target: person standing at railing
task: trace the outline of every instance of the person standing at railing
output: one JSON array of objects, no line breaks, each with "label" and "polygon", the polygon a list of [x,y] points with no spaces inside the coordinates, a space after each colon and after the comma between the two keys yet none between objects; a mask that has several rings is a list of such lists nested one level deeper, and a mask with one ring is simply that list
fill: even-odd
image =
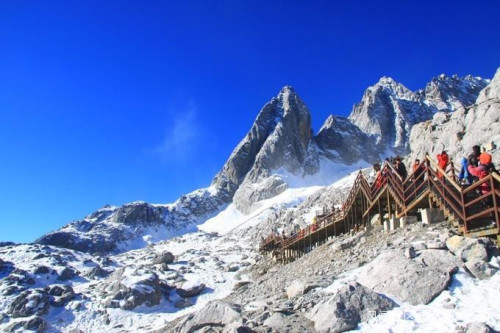
[{"label": "person standing at railing", "polygon": [[464,157],[461,160],[461,167],[459,175],[459,180],[460,184],[465,185],[470,185],[472,182],[472,177],[468,170],[468,159]]},{"label": "person standing at railing", "polygon": [[[446,171],[446,168],[449,162],[449,157],[447,153],[443,149],[442,153],[437,155],[438,165],[443,171]],[[437,173],[437,177],[441,179],[443,176],[441,172],[439,170]]]},{"label": "person standing at railing", "polygon": [[405,166],[403,162],[402,164],[401,157],[399,156],[397,156],[395,162],[396,160],[395,168],[397,172],[400,176],[403,182],[404,182],[407,177],[407,171]]},{"label": "person standing at railing", "polygon": [[[483,152],[479,157],[479,165],[477,166],[469,165],[468,170],[470,173],[472,175],[479,178],[481,180],[488,176],[491,172],[497,172],[492,162],[492,158],[489,153]],[[489,182],[485,180],[480,186],[480,190],[482,195],[489,193],[491,190]],[[492,204],[490,196],[488,197],[485,203],[488,205]]]},{"label": "person standing at railing", "polygon": [[412,167],[413,176],[413,180],[416,186],[418,186],[422,183],[423,179],[421,176],[424,170],[424,165],[421,165],[419,159],[416,159]]},{"label": "person standing at railing", "polygon": [[[468,156],[467,163],[467,170],[469,166],[478,167],[479,163],[479,158],[481,154],[481,147],[478,145],[474,145],[472,148],[472,153]],[[478,180],[478,178],[472,175],[470,175],[470,179],[469,183],[472,184],[473,182]]]}]

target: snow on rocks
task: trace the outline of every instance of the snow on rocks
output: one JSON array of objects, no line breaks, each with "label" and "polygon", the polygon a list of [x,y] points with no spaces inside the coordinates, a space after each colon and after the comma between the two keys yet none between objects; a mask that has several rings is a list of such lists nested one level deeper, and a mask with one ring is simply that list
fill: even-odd
[{"label": "snow on rocks", "polygon": [[134,269],[130,267],[125,267],[117,270],[105,281],[102,287],[103,295],[105,299],[103,303],[107,307],[119,307],[125,310],[130,310],[140,305],[144,304],[150,307],[159,304],[162,296],[162,283],[156,273],[151,270],[146,268]]},{"label": "snow on rocks", "polygon": [[196,296],[200,294],[205,288],[205,284],[201,283],[198,281],[187,281],[179,288],[175,289],[180,296],[184,298]]}]

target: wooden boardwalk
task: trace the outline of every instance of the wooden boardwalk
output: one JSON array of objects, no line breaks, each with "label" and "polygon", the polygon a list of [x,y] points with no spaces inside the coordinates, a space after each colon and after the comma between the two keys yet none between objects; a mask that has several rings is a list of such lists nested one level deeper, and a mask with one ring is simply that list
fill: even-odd
[{"label": "wooden boardwalk", "polygon": [[[420,208],[437,208],[443,212],[445,219],[456,232],[469,237],[478,237],[482,236],[495,237],[500,245],[500,176],[496,174],[491,174],[479,181],[467,187],[458,184],[457,174],[452,161],[445,170],[440,169],[437,164],[427,155],[419,168],[404,181],[390,163],[385,163],[377,179],[371,185],[360,171],[357,176],[347,198],[343,204],[342,208],[317,216],[314,223],[300,230],[292,236],[284,238],[278,235],[272,234],[263,240],[260,245],[261,251],[270,252],[278,255],[284,261],[292,260],[308,252],[314,247],[324,243],[331,237],[363,229],[370,225],[370,221],[378,214],[380,224],[384,216],[388,219],[417,215]],[[489,184],[490,192],[483,195],[478,189],[485,183]]]}]

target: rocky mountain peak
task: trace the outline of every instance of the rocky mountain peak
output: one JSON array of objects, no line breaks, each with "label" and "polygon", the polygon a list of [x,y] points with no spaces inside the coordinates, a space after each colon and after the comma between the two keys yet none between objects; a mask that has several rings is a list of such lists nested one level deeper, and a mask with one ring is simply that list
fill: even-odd
[{"label": "rocky mountain peak", "polygon": [[423,91],[418,92],[429,106],[434,107],[436,111],[452,111],[472,105],[475,101],[479,93],[489,82],[489,80],[485,80],[479,77],[468,75],[464,77],[459,77],[458,75],[448,76],[442,74],[436,77],[435,77],[428,83]]},{"label": "rocky mountain peak", "polygon": [[307,149],[312,137],[311,118],[309,110],[292,87],[287,85],[283,87],[276,97],[272,98],[261,110],[250,130],[234,150],[222,169],[211,183],[219,189],[228,193],[229,200],[246,178],[255,180],[262,176],[266,177],[272,170],[283,167],[291,172],[297,172],[301,167],[306,155]]}]

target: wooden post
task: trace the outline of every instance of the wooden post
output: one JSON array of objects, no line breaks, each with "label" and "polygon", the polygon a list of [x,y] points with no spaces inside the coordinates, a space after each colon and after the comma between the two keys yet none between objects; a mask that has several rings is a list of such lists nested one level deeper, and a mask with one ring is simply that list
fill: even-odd
[{"label": "wooden post", "polygon": [[391,205],[389,192],[387,189],[386,195],[387,193],[387,197],[388,213],[388,219],[390,220],[392,216],[391,207]]}]

